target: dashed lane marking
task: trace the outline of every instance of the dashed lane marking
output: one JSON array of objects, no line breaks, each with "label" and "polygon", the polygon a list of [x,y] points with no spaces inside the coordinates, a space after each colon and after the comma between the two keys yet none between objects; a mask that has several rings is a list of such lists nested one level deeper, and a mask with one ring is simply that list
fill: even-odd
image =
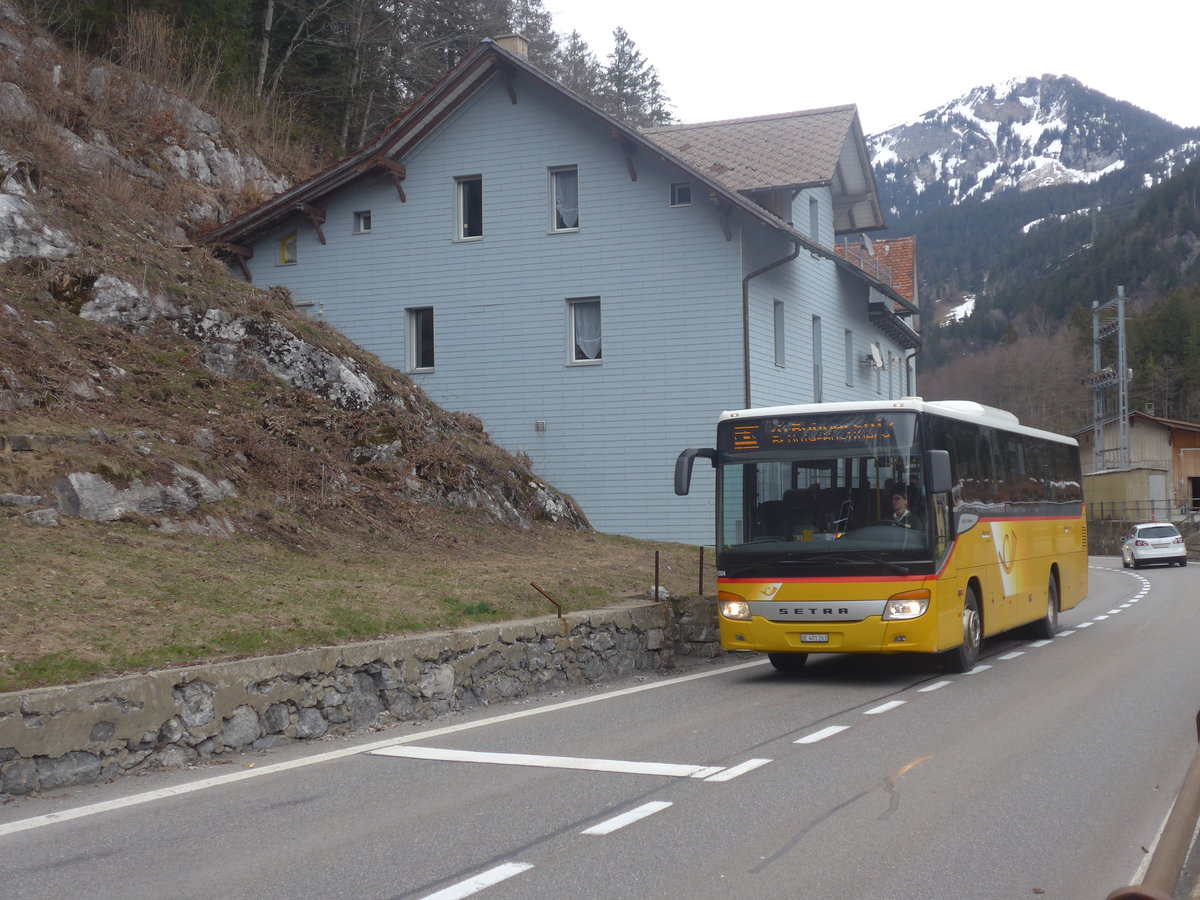
[{"label": "dashed lane marking", "polygon": [[533,864],[510,862],[495,867],[471,878],[426,896],[422,900],[460,900],[512,877],[533,868]]},{"label": "dashed lane marking", "polygon": [[825,728],[794,741],[797,744],[811,744],[819,742],[849,729],[852,726],[844,725],[834,725]]},{"label": "dashed lane marking", "polygon": [[908,701],[900,700],[894,700],[885,703],[872,709],[865,711],[863,715],[879,715],[888,712],[905,704]]},{"label": "dashed lane marking", "polygon": [[670,801],[652,801],[620,815],[616,816],[582,831],[581,834],[588,835],[606,835],[636,822],[673,805]]},{"label": "dashed lane marking", "polygon": [[951,680],[942,680],[941,681],[935,682],[929,685],[919,688],[917,692],[928,693],[938,690],[953,683]]}]

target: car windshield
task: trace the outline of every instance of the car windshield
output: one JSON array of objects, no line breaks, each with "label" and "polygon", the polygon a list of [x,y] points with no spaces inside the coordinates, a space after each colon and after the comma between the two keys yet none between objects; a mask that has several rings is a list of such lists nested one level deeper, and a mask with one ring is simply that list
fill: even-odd
[{"label": "car windshield", "polygon": [[1175,527],[1171,525],[1165,524],[1143,527],[1136,530],[1135,537],[1144,539],[1167,538],[1173,538],[1178,536],[1178,532]]}]

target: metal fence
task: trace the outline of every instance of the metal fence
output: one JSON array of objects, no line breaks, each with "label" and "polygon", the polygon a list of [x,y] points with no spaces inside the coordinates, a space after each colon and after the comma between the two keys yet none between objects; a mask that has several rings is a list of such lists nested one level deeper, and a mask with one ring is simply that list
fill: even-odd
[{"label": "metal fence", "polygon": [[1181,506],[1168,501],[1161,500],[1155,501],[1089,501],[1087,505],[1088,519],[1098,521],[1149,522],[1155,521],[1200,523],[1200,506],[1190,505]]}]

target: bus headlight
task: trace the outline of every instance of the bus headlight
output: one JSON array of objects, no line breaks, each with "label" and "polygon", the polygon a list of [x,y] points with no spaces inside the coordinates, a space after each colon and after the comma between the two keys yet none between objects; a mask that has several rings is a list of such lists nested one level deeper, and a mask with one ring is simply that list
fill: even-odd
[{"label": "bus headlight", "polygon": [[751,619],[750,607],[748,602],[735,594],[724,592],[718,592],[718,605],[720,613],[726,619],[747,621]]},{"label": "bus headlight", "polygon": [[909,591],[894,595],[888,599],[882,619],[888,621],[914,619],[924,614],[928,609],[931,597],[930,591],[926,589]]}]

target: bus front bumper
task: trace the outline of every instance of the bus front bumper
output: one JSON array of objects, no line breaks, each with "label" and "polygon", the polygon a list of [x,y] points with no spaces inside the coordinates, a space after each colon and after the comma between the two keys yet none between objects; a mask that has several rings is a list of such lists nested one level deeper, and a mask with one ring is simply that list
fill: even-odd
[{"label": "bus front bumper", "polygon": [[934,616],[927,614],[916,619],[884,622],[878,615],[856,622],[835,621],[827,622],[774,622],[757,616],[747,620],[731,620],[719,615],[719,628],[722,648],[726,650],[746,650],[762,652],[851,653],[933,653],[939,651]]}]

